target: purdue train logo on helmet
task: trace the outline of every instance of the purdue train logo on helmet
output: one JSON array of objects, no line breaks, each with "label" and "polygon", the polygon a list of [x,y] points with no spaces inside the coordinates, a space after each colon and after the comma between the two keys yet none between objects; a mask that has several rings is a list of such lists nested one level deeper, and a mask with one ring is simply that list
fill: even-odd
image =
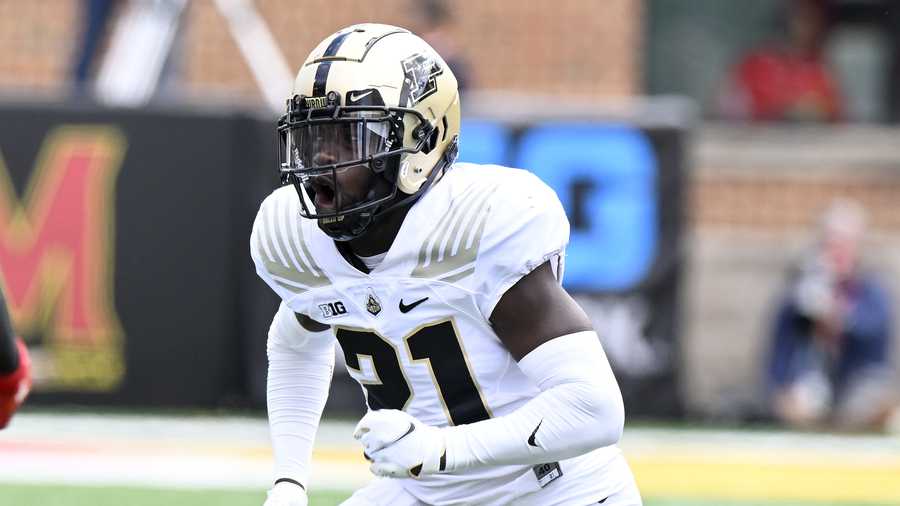
[{"label": "purdue train logo on helmet", "polygon": [[370,225],[389,210],[411,203],[439,178],[456,157],[459,128],[459,98],[456,78],[443,60],[425,41],[404,29],[388,25],[365,24],[348,27],[326,38],[313,50],[297,74],[286,112],[278,121],[279,154],[282,182],[295,186],[301,201],[301,215],[316,220],[323,231],[336,240],[350,240],[363,234]]}]

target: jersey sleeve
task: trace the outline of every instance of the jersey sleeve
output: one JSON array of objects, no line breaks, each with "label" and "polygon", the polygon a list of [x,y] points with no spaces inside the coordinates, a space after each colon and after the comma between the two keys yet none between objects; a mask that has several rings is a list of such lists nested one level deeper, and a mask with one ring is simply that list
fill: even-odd
[{"label": "jersey sleeve", "polygon": [[264,200],[254,222],[250,239],[250,253],[258,275],[286,304],[298,312],[305,312],[304,304],[307,295],[311,290],[331,284],[329,279],[312,254],[303,232],[304,226],[298,218],[296,198],[288,192],[293,189],[284,187],[277,190]]},{"label": "jersey sleeve", "polygon": [[528,172],[522,176],[521,184],[511,185],[498,192],[497,198],[493,200],[476,266],[476,302],[483,316],[488,319],[504,293],[524,276],[547,261],[551,261],[557,278],[562,281],[564,252],[569,240],[569,223],[559,199],[554,190]]},{"label": "jersey sleeve", "polygon": [[286,287],[276,282],[269,266],[280,260],[272,244],[272,240],[277,232],[273,226],[273,219],[275,203],[275,197],[273,193],[263,201],[254,221],[250,238],[250,254],[255,266],[257,274],[283,301],[289,300],[292,294],[288,291]]}]

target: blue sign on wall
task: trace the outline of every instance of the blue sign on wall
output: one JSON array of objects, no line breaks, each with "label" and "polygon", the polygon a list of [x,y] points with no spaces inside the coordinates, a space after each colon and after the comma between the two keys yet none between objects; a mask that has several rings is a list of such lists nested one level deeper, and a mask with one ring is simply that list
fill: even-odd
[{"label": "blue sign on wall", "polygon": [[466,162],[482,164],[498,164],[503,165],[509,163],[510,133],[507,128],[495,122],[481,121],[467,121],[462,123],[460,139],[460,150],[459,159]]},{"label": "blue sign on wall", "polygon": [[577,123],[554,123],[540,125],[525,131],[513,147],[505,127],[492,123],[464,123],[460,160],[480,163],[510,163],[515,167],[531,170],[556,191],[567,212],[572,227],[570,243],[567,251],[565,284],[568,288],[587,291],[612,291],[629,289],[645,278],[657,254],[658,226],[656,184],[658,164],[652,147],[646,136],[638,129],[622,125]]}]

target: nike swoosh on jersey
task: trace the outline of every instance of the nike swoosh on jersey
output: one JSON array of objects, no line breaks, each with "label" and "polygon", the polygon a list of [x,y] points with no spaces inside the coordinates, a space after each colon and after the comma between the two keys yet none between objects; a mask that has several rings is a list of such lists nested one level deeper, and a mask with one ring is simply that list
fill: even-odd
[{"label": "nike swoosh on jersey", "polygon": [[374,92],[374,90],[368,90],[368,91],[360,93],[351,93],[349,97],[350,101],[353,102],[357,102],[361,100]]},{"label": "nike swoosh on jersey", "polygon": [[404,304],[402,298],[399,303],[399,309],[403,314],[407,313],[419,305],[423,303],[429,299],[429,297],[425,297],[418,300],[408,305]]},{"label": "nike swoosh on jersey", "polygon": [[536,442],[535,437],[538,430],[541,425],[543,420],[541,420],[537,425],[536,427],[530,436],[527,441],[529,445],[535,447],[539,447],[539,446]]}]

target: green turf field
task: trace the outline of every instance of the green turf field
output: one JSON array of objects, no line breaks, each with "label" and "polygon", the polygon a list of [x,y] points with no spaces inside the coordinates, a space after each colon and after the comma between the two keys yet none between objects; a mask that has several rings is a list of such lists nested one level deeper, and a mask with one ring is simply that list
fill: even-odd
[{"label": "green turf field", "polygon": [[[261,506],[264,498],[263,493],[247,491],[220,491],[164,490],[145,488],[69,486],[21,485],[0,484],[0,506],[206,506]],[[645,498],[645,506],[897,506],[886,503],[793,502],[767,502],[701,501]],[[350,494],[346,492],[318,492],[311,495],[310,506],[335,506]]]},{"label": "green turf field", "polygon": [[[265,498],[264,492],[247,491],[201,490],[166,490],[146,488],[114,487],[18,485],[0,484],[0,506],[239,506],[261,506]],[[311,497],[310,506],[329,506],[338,505],[349,493],[331,493],[319,492]]]}]

